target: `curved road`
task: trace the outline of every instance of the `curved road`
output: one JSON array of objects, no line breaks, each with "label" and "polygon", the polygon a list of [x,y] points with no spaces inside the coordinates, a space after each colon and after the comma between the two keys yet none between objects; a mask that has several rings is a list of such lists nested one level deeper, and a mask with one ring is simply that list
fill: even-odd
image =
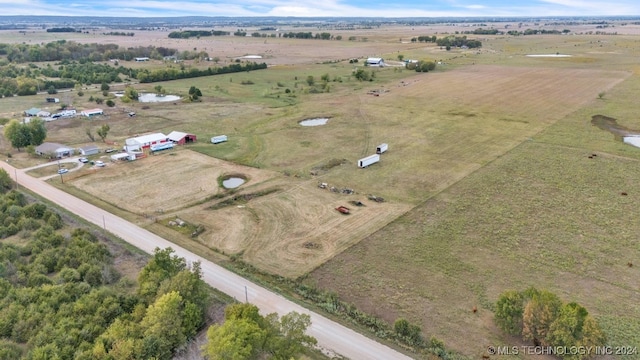
[{"label": "curved road", "polygon": [[115,235],[151,255],[156,247],[163,248],[171,247],[175,250],[175,254],[191,262],[199,261],[202,266],[203,279],[210,285],[227,294],[241,300],[246,298],[264,313],[277,313],[281,315],[294,311],[310,315],[312,323],[307,333],[316,338],[320,347],[354,360],[380,359],[385,360],[402,360],[411,358],[311,311],[239,276],[148,231],[138,226],[56,188],[41,180],[32,177],[4,162],[0,162],[0,167],[5,169],[14,178],[20,187],[24,187],[92,223],[104,228]]}]

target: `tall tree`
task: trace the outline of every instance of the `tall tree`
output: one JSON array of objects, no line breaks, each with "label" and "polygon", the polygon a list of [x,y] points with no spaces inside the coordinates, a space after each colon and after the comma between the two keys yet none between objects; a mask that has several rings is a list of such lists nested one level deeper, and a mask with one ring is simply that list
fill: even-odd
[{"label": "tall tree", "polygon": [[31,133],[28,128],[16,120],[12,120],[5,126],[4,133],[5,137],[11,144],[15,148],[19,151],[23,148],[31,144]]},{"label": "tall tree", "polygon": [[208,343],[203,347],[203,353],[211,360],[235,360],[256,359],[260,353],[266,336],[266,330],[261,329],[258,324],[248,319],[228,319],[221,325],[214,325],[209,328],[207,332]]},{"label": "tall tree", "polygon": [[47,134],[47,130],[45,126],[45,122],[39,118],[32,118],[30,122],[25,126],[28,128],[31,135],[30,145],[36,146],[42,144],[46,138]]},{"label": "tall tree", "polygon": [[[4,193],[11,189],[13,186],[13,182],[10,177],[6,170],[2,169],[0,169],[0,193]],[[0,270],[0,275],[1,277],[2,273]],[[0,296],[2,292],[0,290]]]},{"label": "tall tree", "polygon": [[96,132],[100,137],[104,143],[110,129],[109,125],[108,124],[104,124],[100,126]]},{"label": "tall tree", "polygon": [[155,356],[159,359],[170,359],[172,354],[176,347],[185,342],[186,338],[182,331],[182,298],[179,293],[174,291],[163,295],[156,300],[147,310],[147,312],[140,325],[144,330],[143,336],[146,340],[150,338],[155,345]]},{"label": "tall tree", "polygon": [[520,335],[522,330],[522,322],[524,307],[524,298],[522,293],[514,290],[510,291],[507,291],[501,294],[496,304],[495,316],[495,320],[498,326],[504,331],[510,334],[516,335]]},{"label": "tall tree", "polygon": [[562,305],[561,300],[555,294],[542,289],[539,293],[534,295],[525,306],[523,314],[523,329],[522,334],[524,339],[533,341],[536,345],[549,345],[548,338],[550,331],[551,325],[556,318]]}]

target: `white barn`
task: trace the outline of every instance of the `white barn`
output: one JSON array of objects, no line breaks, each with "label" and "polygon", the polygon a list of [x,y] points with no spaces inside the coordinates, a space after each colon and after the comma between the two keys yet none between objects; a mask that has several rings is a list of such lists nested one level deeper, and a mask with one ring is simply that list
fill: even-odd
[{"label": "white barn", "polygon": [[167,136],[161,133],[154,133],[150,134],[139,136],[132,138],[126,139],[124,149],[127,152],[132,152],[141,151],[146,148],[150,148],[152,145],[156,145],[165,143],[170,141]]},{"label": "white barn", "polygon": [[383,67],[385,66],[384,59],[380,58],[375,58],[371,57],[366,60],[366,65],[369,66],[374,66]]}]

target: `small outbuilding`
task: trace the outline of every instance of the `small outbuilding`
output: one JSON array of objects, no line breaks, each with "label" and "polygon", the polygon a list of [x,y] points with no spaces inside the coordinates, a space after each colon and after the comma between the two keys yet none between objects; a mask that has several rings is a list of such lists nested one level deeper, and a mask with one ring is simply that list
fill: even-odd
[{"label": "small outbuilding", "polygon": [[104,114],[103,110],[99,108],[95,108],[95,109],[82,110],[81,115],[88,117],[99,116],[97,115],[102,115]]},{"label": "small outbuilding", "polygon": [[36,108],[35,107],[24,111],[24,115],[29,117],[33,117],[37,116],[37,115],[41,110],[42,109]]},{"label": "small outbuilding", "polygon": [[68,157],[73,154],[73,149],[61,144],[57,143],[46,142],[34,148],[37,155],[50,157],[51,158],[59,158]]},{"label": "small outbuilding", "polygon": [[183,145],[196,142],[198,140],[197,139],[196,135],[183,132],[175,131],[173,131],[167,135],[168,139],[174,143],[178,145]]},{"label": "small outbuilding", "polygon": [[86,156],[98,154],[100,150],[99,149],[96,145],[89,145],[82,147],[78,148],[79,151],[81,155]]},{"label": "small outbuilding", "polygon": [[384,67],[385,65],[384,60],[381,58],[373,58],[373,57],[367,59],[366,64],[368,66],[373,66]]}]

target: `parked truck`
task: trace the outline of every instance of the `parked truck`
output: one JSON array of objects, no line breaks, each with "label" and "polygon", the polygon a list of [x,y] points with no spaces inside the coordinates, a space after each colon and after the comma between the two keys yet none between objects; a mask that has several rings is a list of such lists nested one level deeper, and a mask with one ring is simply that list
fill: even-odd
[{"label": "parked truck", "polygon": [[374,154],[369,156],[368,156],[359,160],[358,161],[358,167],[363,168],[365,168],[375,163],[379,162],[380,158],[380,154]]}]

